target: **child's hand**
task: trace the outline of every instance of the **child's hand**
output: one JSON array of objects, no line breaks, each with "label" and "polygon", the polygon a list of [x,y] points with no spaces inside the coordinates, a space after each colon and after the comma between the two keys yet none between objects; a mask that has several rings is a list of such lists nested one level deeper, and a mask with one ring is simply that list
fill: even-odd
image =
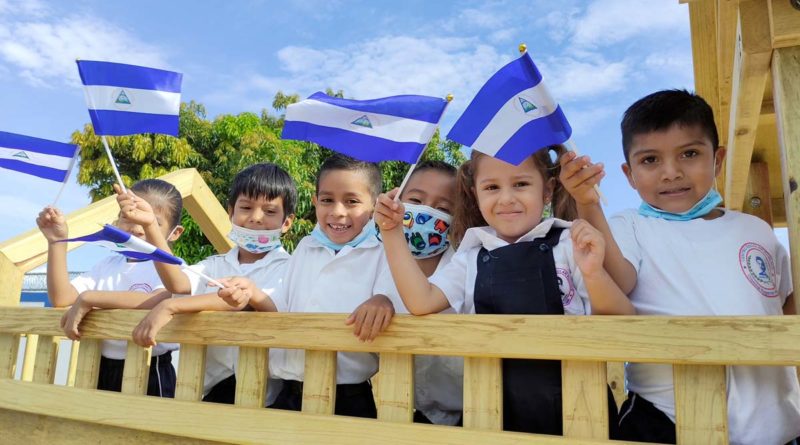
[{"label": "child's hand", "polygon": [[220,280],[226,287],[219,290],[216,294],[229,305],[233,307],[243,307],[250,301],[251,297],[261,293],[253,281],[244,277],[231,277]]},{"label": "child's hand", "polygon": [[36,220],[37,225],[48,242],[52,243],[61,240],[66,239],[68,235],[68,228],[65,217],[59,209],[47,205],[39,214]]},{"label": "child's hand", "polygon": [[578,219],[573,222],[570,231],[573,244],[573,256],[584,277],[603,271],[603,264],[605,252],[605,241],[603,235],[586,221]]},{"label": "child's hand", "polygon": [[156,222],[155,214],[150,204],[145,200],[137,196],[129,189],[124,194],[118,184],[113,184],[114,189],[117,194],[117,199],[120,209],[120,216],[131,223],[146,227]]},{"label": "child's hand", "polygon": [[84,317],[93,309],[90,304],[88,306],[80,295],[75,302],[63,315],[60,322],[61,327],[67,337],[72,340],[80,340],[81,335],[78,329],[79,326]]},{"label": "child's hand", "polygon": [[582,156],[578,157],[576,153],[572,152],[567,152],[560,158],[561,172],[560,170],[559,180],[574,199],[578,205],[587,205],[598,204],[599,200],[599,195],[594,187],[599,184],[602,179],[605,175],[604,167],[602,163],[593,164],[588,156]]},{"label": "child's hand", "polygon": [[375,209],[374,218],[381,232],[388,232],[398,227],[402,227],[403,218],[405,210],[403,204],[393,200],[397,194],[398,189],[396,188],[386,193],[380,194],[377,200]]},{"label": "child's hand", "polygon": [[135,343],[143,347],[148,347],[157,345],[155,339],[158,333],[168,322],[172,320],[174,313],[169,306],[169,300],[165,300],[154,307],[139,323],[132,332],[132,338]]},{"label": "child's hand", "polygon": [[361,342],[365,341],[370,342],[388,327],[395,312],[394,307],[390,300],[386,296],[378,294],[372,297],[360,305],[345,321],[346,325],[354,325],[354,335],[358,337]]}]

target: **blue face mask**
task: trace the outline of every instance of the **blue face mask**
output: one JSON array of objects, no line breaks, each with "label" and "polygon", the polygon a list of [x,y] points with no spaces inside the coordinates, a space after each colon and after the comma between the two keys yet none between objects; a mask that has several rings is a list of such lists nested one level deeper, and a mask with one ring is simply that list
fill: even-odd
[{"label": "blue face mask", "polygon": [[337,244],[331,241],[327,235],[322,230],[318,223],[311,232],[311,236],[321,244],[337,252],[341,250],[346,246],[356,247],[365,240],[371,237],[375,237],[377,233],[374,222],[371,218],[359,234],[352,240],[344,244]]},{"label": "blue face mask", "polygon": [[723,200],[721,196],[715,188],[711,188],[707,194],[689,210],[681,213],[676,213],[668,212],[658,209],[643,201],[638,210],[638,213],[643,216],[658,218],[673,221],[687,221],[701,217],[706,215],[719,205]]},{"label": "blue face mask", "polygon": [[418,259],[430,258],[443,252],[450,246],[447,237],[447,232],[451,223],[451,216],[439,210],[423,205],[404,203],[405,209],[403,228],[407,242],[413,256]]}]

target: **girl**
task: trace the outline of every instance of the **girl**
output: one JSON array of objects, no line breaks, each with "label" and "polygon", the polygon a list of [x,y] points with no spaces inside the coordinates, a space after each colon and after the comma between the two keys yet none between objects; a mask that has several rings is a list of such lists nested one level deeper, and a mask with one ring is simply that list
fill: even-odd
[{"label": "girl", "polygon": [[[604,242],[601,234],[584,221],[569,223],[557,218],[542,219],[545,206],[551,203],[555,217],[570,217],[573,206],[556,181],[558,170],[551,159],[550,151],[562,151],[560,146],[538,151],[516,166],[474,151],[470,160],[461,166],[457,180],[457,200],[451,239],[459,248],[450,263],[427,278],[409,252],[401,228],[404,206],[393,201],[394,193],[380,195],[376,212],[376,220],[380,228],[390,267],[399,293],[409,311],[416,315],[435,313],[450,307],[459,313],[536,314],[589,314],[589,297],[593,312],[601,314],[633,314],[631,304],[603,268]],[[561,435],[562,427],[560,362],[541,360],[503,360],[504,429],[508,430]],[[610,425],[615,425],[616,412],[613,397],[609,396]]]},{"label": "girl", "polygon": [[[102,260],[86,273],[69,282],[66,261],[67,244],[57,242],[68,237],[68,227],[63,214],[57,208],[47,207],[37,217],[37,224],[49,243],[47,269],[48,295],[54,307],[73,306],[62,316],[61,325],[69,339],[80,340],[78,326],[85,315],[95,308],[143,309],[150,308],[172,295],[165,290],[153,291],[161,283],[152,262],[131,260],[121,255],[112,255]],[[184,229],[179,225],[182,207],[181,195],[174,186],[162,180],[148,179],[137,183],[130,189],[153,207],[156,220],[164,237],[170,241],[175,241]],[[171,351],[178,349],[176,344],[162,343],[153,348],[147,394],[174,398],[175,382],[175,370],[171,363]],[[120,340],[105,340],[102,345],[98,389],[121,391],[123,368],[128,342]],[[121,210],[116,226],[132,235],[144,238],[143,227],[132,223],[124,217],[125,211]]]}]

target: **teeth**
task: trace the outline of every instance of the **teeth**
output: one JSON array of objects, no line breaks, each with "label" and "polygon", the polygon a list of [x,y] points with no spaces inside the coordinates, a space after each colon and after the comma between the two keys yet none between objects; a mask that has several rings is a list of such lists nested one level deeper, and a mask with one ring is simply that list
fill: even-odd
[{"label": "teeth", "polygon": [[329,223],[328,226],[335,230],[340,231],[342,231],[347,229],[351,226],[348,225],[332,224]]}]

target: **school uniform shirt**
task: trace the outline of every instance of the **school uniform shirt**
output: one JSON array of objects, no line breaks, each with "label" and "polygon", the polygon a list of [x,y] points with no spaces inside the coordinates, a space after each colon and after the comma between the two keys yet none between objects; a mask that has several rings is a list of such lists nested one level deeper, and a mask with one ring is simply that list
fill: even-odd
[{"label": "school uniform shirt", "polygon": [[[624,256],[636,269],[638,276],[637,284],[630,296],[638,314],[685,316],[708,315],[728,316],[747,315],[782,315],[782,307],[792,288],[789,260],[786,251],[776,238],[770,226],[756,217],[725,209],[724,215],[712,220],[671,221],[642,216],[632,209],[610,218],[612,232]],[[800,435],[800,386],[794,368],[737,366],[727,368],[727,383],[730,439],[732,444],[783,444]],[[628,363],[626,369],[628,388],[652,403],[674,422],[675,412],[672,366]]]},{"label": "school uniform shirt", "polygon": [[[122,255],[116,254],[104,258],[89,271],[77,277],[71,281],[72,286],[76,289],[79,294],[85,291],[132,291],[146,293],[150,293],[162,286],[158,275],[152,261],[129,261]],[[124,360],[127,352],[127,340],[102,340],[101,355],[107,358],[119,360]],[[159,343],[153,348],[152,355],[157,356],[178,349],[178,345],[174,343]]]},{"label": "school uniform shirt", "polygon": [[[465,314],[475,313],[474,302],[475,281],[478,273],[477,262],[478,255],[482,247],[490,251],[510,244],[497,236],[495,230],[487,226],[468,229],[456,253],[448,264],[437,271],[429,278],[429,282],[436,286],[443,292],[451,307],[456,313]],[[558,219],[550,218],[544,220],[529,232],[521,237],[515,242],[523,242],[545,237],[552,227],[567,229],[562,232],[557,245],[552,250],[565,315],[585,315],[590,313],[590,304],[581,273],[573,258],[573,249],[569,229],[571,223]]]},{"label": "school uniform shirt", "polygon": [[[396,307],[399,300],[385,256],[382,243],[375,237],[369,237],[355,247],[346,246],[338,253],[324,246],[311,236],[306,236],[300,241],[289,262],[287,273],[280,289],[270,295],[279,312],[324,313],[351,313],[361,304],[376,294],[387,295]],[[358,384],[366,381],[378,371],[378,355],[370,353],[340,353],[337,357],[337,384]],[[270,361],[270,368],[274,376],[287,380],[304,381],[304,350],[280,350]]]},{"label": "school uniform shirt", "polygon": [[[247,264],[241,264],[238,259],[239,248],[238,245],[225,254],[211,256],[190,267],[213,278],[221,278],[233,276],[242,276],[251,280],[269,296],[280,286],[286,271],[290,255],[281,247],[270,252],[262,258],[255,262]],[[216,384],[236,373],[239,347],[216,346],[207,346],[204,394],[205,396]],[[185,273],[191,284],[192,295],[199,295],[217,292],[218,288],[209,285],[206,280],[193,273]],[[271,378],[268,383],[268,388],[266,404],[271,406],[280,391],[281,381]],[[274,353],[275,349],[270,349],[270,358]]]}]

